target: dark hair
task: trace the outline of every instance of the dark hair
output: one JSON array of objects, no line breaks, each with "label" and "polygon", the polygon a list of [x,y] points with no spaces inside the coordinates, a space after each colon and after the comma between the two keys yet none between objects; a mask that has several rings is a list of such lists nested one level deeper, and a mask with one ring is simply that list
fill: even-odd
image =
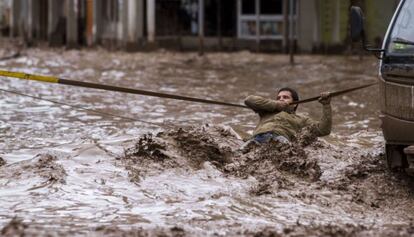
[{"label": "dark hair", "polygon": [[[296,90],[293,89],[288,87],[284,87],[284,88],[279,89],[278,94],[282,91],[286,91],[290,92],[290,93],[292,97],[293,101],[299,101],[299,96]],[[294,108],[294,111],[296,111],[298,106],[297,104]]]},{"label": "dark hair", "polygon": [[284,88],[279,89],[278,94],[282,91],[289,91],[291,94],[293,101],[299,101],[299,96],[296,90],[293,89],[288,87],[284,87]]}]

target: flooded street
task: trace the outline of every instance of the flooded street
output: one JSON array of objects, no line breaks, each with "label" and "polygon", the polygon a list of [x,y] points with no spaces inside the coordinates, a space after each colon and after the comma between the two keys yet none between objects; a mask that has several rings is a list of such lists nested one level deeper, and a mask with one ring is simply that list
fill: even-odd
[{"label": "flooded street", "polygon": [[[0,91],[0,156],[4,162],[0,162],[0,225],[3,235],[60,235],[115,236],[125,235],[210,236],[279,236],[411,236],[414,232],[412,221],[414,210],[413,180],[400,173],[391,173],[386,169],[383,153],[383,141],[379,119],[378,90],[377,86],[332,98],[333,130],[330,136],[322,138],[307,137],[305,131],[294,145],[270,144],[243,154],[239,149],[243,142],[233,131],[252,133],[258,119],[257,115],[247,109],[195,103],[1,77],[0,89],[13,91],[103,112],[135,119],[135,121],[95,113],[28,97]],[[248,95],[255,94],[273,98],[278,87],[290,86],[297,89],[302,99],[315,96],[324,91],[334,91],[374,82],[377,78],[377,61],[374,57],[334,56],[305,55],[296,57],[296,66],[290,66],[286,55],[256,54],[247,52],[227,53],[212,53],[200,58],[194,53],[155,52],[147,53],[111,52],[99,49],[90,50],[30,49],[22,51],[19,57],[0,61],[0,70],[16,71],[167,93],[241,104]],[[318,120],[322,106],[316,102],[300,105],[298,111]],[[11,53],[3,48],[2,54]]]}]

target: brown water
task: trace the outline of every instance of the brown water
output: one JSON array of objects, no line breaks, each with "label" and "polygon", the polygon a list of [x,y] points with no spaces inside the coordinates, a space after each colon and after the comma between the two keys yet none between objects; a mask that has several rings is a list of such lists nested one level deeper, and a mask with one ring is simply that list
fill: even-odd
[{"label": "brown water", "polygon": [[[332,99],[334,122],[332,135],[307,142],[300,141],[291,147],[270,146],[258,147],[243,155],[238,149],[242,143],[231,130],[251,132],[257,121],[256,115],[245,109],[193,103],[6,78],[2,78],[0,89],[12,90],[49,99],[160,124],[161,126],[140,122],[133,122],[7,93],[0,91],[0,157],[0,226],[4,226],[2,234],[55,235],[169,235],[173,236],[194,235],[263,235],[282,234],[294,236],[303,235],[376,236],[380,234],[407,236],[414,232],[411,224],[414,202],[411,186],[412,180],[400,174],[390,174],[385,167],[382,154],[383,140],[378,122],[377,88],[366,89]],[[273,97],[276,89],[287,85],[298,89],[302,98],[314,96],[323,91],[334,91],[375,81],[377,73],[377,61],[371,56],[361,61],[357,57],[343,56],[298,56],[294,67],[289,66],[287,56],[258,54],[243,52],[229,54],[215,53],[200,58],[196,54],[167,52],[137,53],[110,52],[101,50],[28,49],[20,57],[0,62],[0,69],[57,76],[69,79],[103,83],[236,103],[241,103],[248,94],[256,94]],[[298,112],[316,118],[320,116],[321,105],[315,102],[299,106]],[[6,54],[12,51],[3,49],[1,53]]]}]

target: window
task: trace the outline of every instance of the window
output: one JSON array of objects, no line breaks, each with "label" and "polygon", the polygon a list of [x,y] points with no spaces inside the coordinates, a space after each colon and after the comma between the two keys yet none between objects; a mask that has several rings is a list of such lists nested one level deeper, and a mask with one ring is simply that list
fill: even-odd
[{"label": "window", "polygon": [[[238,38],[251,39],[272,39],[283,39],[283,0],[239,0],[238,25],[239,25],[238,34]],[[293,10],[295,15],[297,5],[295,0],[290,0],[293,4]],[[295,26],[296,15],[292,17],[294,28]]]},{"label": "window", "polygon": [[256,6],[255,0],[242,0],[242,14],[245,15],[254,15],[256,12],[255,4]]},{"label": "window", "polygon": [[256,34],[257,29],[256,25],[256,21],[252,20],[241,21],[241,31],[242,35],[247,36],[255,36]]},{"label": "window", "polygon": [[282,4],[282,0],[260,0],[260,14],[283,14]]},{"label": "window", "polygon": [[266,21],[260,21],[260,35],[265,36],[283,35],[283,22],[281,21],[275,21],[270,20]]},{"label": "window", "polygon": [[388,44],[388,52],[396,54],[403,54],[414,55],[414,24],[412,24],[414,17],[414,1],[406,1],[402,7],[399,13],[390,35],[390,40]]}]

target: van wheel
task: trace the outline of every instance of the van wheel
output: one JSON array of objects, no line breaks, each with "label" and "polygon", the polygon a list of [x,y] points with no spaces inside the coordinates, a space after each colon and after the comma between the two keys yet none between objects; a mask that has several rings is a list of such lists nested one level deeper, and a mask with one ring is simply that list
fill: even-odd
[{"label": "van wheel", "polygon": [[386,144],[385,149],[385,156],[387,164],[387,166],[389,170],[394,171],[404,168],[404,159],[403,161],[404,156],[403,151],[401,146],[395,145]]}]

